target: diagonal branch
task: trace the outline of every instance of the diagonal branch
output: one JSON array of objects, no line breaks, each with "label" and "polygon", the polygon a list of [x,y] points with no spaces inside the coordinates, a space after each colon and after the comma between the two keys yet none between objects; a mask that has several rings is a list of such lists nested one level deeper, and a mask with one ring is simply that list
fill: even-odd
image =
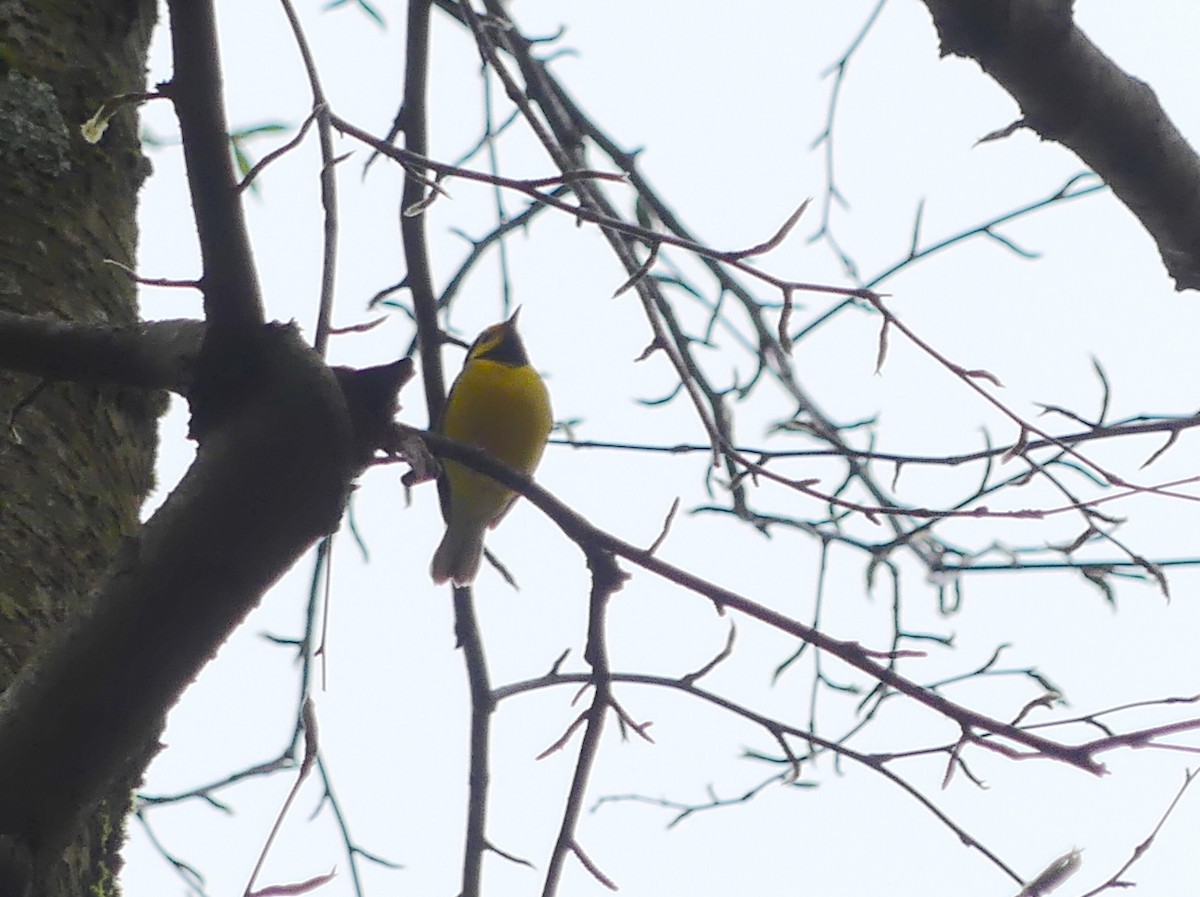
[{"label": "diagonal branch", "polygon": [[1021,125],[1072,150],[1107,183],[1151,235],[1178,290],[1200,288],[1200,166],[1195,152],[1169,119],[1150,86],[1123,71],[1085,36],[1072,19],[1072,3],[1041,0],[992,0],[965,4],[954,0],[925,0],[940,38],[942,54],[972,58],[1016,100],[1022,111]]},{"label": "diagonal branch", "polygon": [[[482,451],[436,434],[421,434],[436,454],[463,463],[523,495],[543,512],[591,558],[596,551],[609,552],[711,601],[719,610],[732,609],[831,654],[849,666],[958,724],[974,740],[979,741],[978,733],[989,733],[1028,750],[1024,754],[1002,747],[1013,758],[1041,757],[1056,760],[1100,776],[1106,769],[1088,745],[1073,746],[1042,737],[949,700],[905,677],[875,659],[879,655],[863,648],[859,643],[838,639],[674,565],[595,526],[561,502],[527,476],[507,467]],[[988,742],[989,746],[999,750],[996,742]]]}]

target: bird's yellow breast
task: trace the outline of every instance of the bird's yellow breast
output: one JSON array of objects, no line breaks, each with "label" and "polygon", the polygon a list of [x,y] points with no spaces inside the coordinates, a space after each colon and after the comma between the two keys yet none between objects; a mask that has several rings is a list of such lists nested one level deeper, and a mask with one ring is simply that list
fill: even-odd
[{"label": "bird's yellow breast", "polygon": [[[442,429],[443,434],[458,441],[477,446],[509,466],[526,473],[532,473],[541,457],[552,423],[552,414],[547,390],[537,373],[530,365],[514,366],[480,357],[469,361],[454,384],[446,406]],[[492,522],[508,505],[513,493],[502,485],[453,462],[446,462],[445,467],[450,484],[451,514],[464,514],[477,520]]]},{"label": "bird's yellow breast", "polygon": [[536,371],[530,366],[514,367],[484,359],[475,359],[466,366],[455,383],[447,404],[442,431],[450,438],[482,448],[490,455],[519,470],[529,472],[536,467],[550,429],[552,416],[547,391]]}]

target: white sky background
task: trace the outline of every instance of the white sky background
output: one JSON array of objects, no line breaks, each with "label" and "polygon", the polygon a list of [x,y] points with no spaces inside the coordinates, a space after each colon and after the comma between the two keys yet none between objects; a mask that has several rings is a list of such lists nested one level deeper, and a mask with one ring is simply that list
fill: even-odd
[{"label": "white sky background", "polygon": [[[598,123],[627,148],[644,147],[641,168],[698,236],[722,250],[762,242],[806,196],[817,201],[787,243],[757,263],[778,276],[845,284],[828,247],[806,241],[817,225],[826,176],[823,154],[809,149],[824,125],[831,82],[820,77],[858,31],[876,2],[669,3],[514,1],[511,14],[527,35],[568,28],[554,69]],[[361,863],[365,894],[455,895],[459,886],[466,779],[467,694],[461,656],[454,648],[449,590],[432,587],[425,570],[441,530],[433,486],[419,488],[407,508],[397,466],[366,473],[354,504],[370,563],[344,534],[336,545],[326,690],[316,695],[322,747],[357,844],[406,867],[401,872]],[[1113,386],[1112,416],[1193,412],[1200,404],[1200,300],[1173,292],[1150,239],[1123,206],[1103,192],[1004,226],[1000,232],[1043,257],[1028,262],[983,239],[956,246],[883,285],[890,307],[925,339],[966,367],[990,369],[1007,385],[997,395],[1028,418],[1042,401],[1093,415],[1101,395],[1090,357],[1101,360]],[[747,893],[1013,895],[1019,888],[880,775],[826,758],[803,774],[819,789],[769,788],[749,804],[700,814],[667,832],[670,811],[625,802],[582,817],[581,844],[626,895]],[[920,199],[927,243],[1052,193],[1083,166],[1069,152],[1025,134],[974,148],[974,141],[1017,117],[1015,103],[969,62],[939,59],[929,16],[918,2],[892,0],[851,64],[836,122],[836,179],[851,208],[835,212],[836,236],[867,277],[904,256]],[[1005,668],[1036,666],[1068,694],[1063,716],[1199,690],[1197,573],[1172,570],[1172,603],[1147,584],[1123,584],[1116,614],[1074,574],[972,576],[960,614],[938,617],[935,591],[910,567],[903,582],[905,628],[955,636],[957,649],[902,663],[901,672],[923,682],[975,669],[1006,641]],[[578,437],[667,445],[703,438],[685,402],[649,409],[632,401],[667,393],[674,379],[662,356],[634,363],[650,336],[634,294],[610,298],[625,278],[596,231],[551,212],[509,241],[514,295],[533,362],[547,375],[558,419],[582,418]],[[1028,878],[1065,850],[1083,848],[1084,868],[1059,894],[1080,894],[1114,874],[1167,808],[1194,754],[1123,750],[1103,756],[1113,774],[1101,780],[1047,761],[1010,762],[974,751],[969,758],[987,791],[959,776],[941,792],[944,755],[894,767],[990,849]],[[290,736],[297,702],[292,653],[259,637],[300,635],[312,558],[298,564],[203,673],[174,712],[145,791],[182,791],[275,756]],[[938,454],[982,448],[982,426],[1001,444],[1016,430],[894,332],[885,369],[875,376],[878,317],[853,310],[796,347],[796,369],[828,415],[843,422],[879,415],[880,450]],[[519,505],[489,541],[523,585],[516,594],[486,569],[475,590],[495,684],[538,676],[569,646],[568,669],[581,670],[588,586],[580,552],[531,506]],[[675,694],[625,687],[616,693],[633,718],[652,721],[655,744],[621,743],[610,721],[590,796],[632,793],[703,804],[708,786],[731,798],[771,775],[764,765],[739,759],[742,749],[775,750],[766,733]],[[577,714],[566,688],[504,702],[496,717],[490,840],[535,864],[537,871],[487,859],[488,894],[538,894],[579,744],[535,762]],[[702,458],[549,448],[537,479],[595,523],[634,543],[649,544],[676,495],[687,509],[704,503]],[[270,317],[314,328],[321,231],[315,141],[268,169],[247,209]],[[723,585],[808,621],[816,582],[816,547],[785,530],[768,539],[723,517],[680,515],[661,555]],[[1122,67],[1150,83],[1182,132],[1198,139],[1194,55],[1200,8],[1189,0],[1129,4],[1095,0],[1078,5],[1079,24]],[[382,135],[393,117],[402,83],[404,4],[380,0],[386,31],[349,7],[322,15],[319,3],[299,4],[337,114]],[[729,623],[704,600],[637,571],[611,607],[613,669],[677,676],[701,667],[722,647]],[[227,102],[233,128],[304,120],[311,99],[279,5],[262,1],[220,5]],[[162,843],[206,874],[208,895],[239,894],[292,779],[287,773],[219,792],[234,817],[196,801],[150,814]],[[335,325],[363,323],[367,298],[404,275],[396,221],[400,174],[383,160],[361,181],[365,149],[341,140],[342,237]],[[478,60],[468,36],[434,10],[431,155],[451,162],[478,139],[483,124]],[[801,663],[771,688],[770,671],[795,648],[790,640],[739,620],[737,653],[707,684],[797,724],[806,720],[812,666]],[[200,273],[179,149],[153,151],[156,175],[143,194],[142,274],[184,278]],[[257,884],[289,882],[339,869],[321,895],[353,894],[348,863],[327,811],[307,821],[321,794],[313,777]],[[885,648],[890,596],[885,578],[867,595],[860,555],[834,550],[822,629]],[[1200,883],[1200,792],[1191,792],[1130,876],[1144,894],[1184,894]],[[1120,537],[1154,559],[1200,555],[1194,504],[1137,498],[1108,508],[1130,519]],[[444,284],[469,247],[448,228],[481,236],[494,218],[489,189],[455,180],[428,215],[434,274]],[[941,744],[955,736],[946,722],[893,701],[856,747],[882,751]],[[957,522],[941,532],[964,545],[1067,543],[1079,532],[1077,515],[1037,523]],[[1091,455],[1145,484],[1194,474],[1195,437],[1188,436],[1146,472],[1136,468],[1162,439],[1091,448]],[[412,338],[408,318],[398,313],[371,334],[334,337],[332,360],[362,366],[394,360]],[[134,824],[122,881],[131,897],[188,892]],[[738,438],[751,447],[811,448],[802,438],[766,434],[792,407],[768,385],[738,410]],[[452,324],[465,339],[503,316],[493,254],[455,305]],[[905,470],[899,496],[920,505],[945,505],[972,490],[979,470]],[[1037,694],[1028,682],[1013,677],[950,688],[949,697],[1005,719]],[[553,166],[528,138],[512,135],[499,147],[504,175],[547,176]],[[160,479],[167,490],[191,460],[178,408],[164,423]],[[144,290],[145,317],[199,315],[199,299],[181,290]],[[708,368],[716,381],[753,372],[753,359],[721,332]],[[819,518],[817,504],[767,489],[751,498],[762,509]],[[824,692],[827,735],[845,726],[853,703]],[[608,893],[571,861],[561,894]],[[160,138],[177,132],[166,104],[150,104],[143,121]],[[417,382],[404,390],[402,420],[426,423]],[[1161,709],[1116,718],[1118,729],[1181,718]],[[1060,502],[1036,486],[1000,500],[1044,507]],[[796,324],[817,316],[832,300],[799,294]],[[152,78],[169,76],[168,41],[160,34]],[[832,467],[792,463],[791,476],[834,476]],[[881,532],[859,519],[847,526],[875,539]],[[462,353],[446,349],[447,374],[456,372]],[[249,147],[259,157],[276,144],[268,138]],[[827,661],[834,680],[858,680]],[[1069,433],[1068,421],[1038,420]]]}]

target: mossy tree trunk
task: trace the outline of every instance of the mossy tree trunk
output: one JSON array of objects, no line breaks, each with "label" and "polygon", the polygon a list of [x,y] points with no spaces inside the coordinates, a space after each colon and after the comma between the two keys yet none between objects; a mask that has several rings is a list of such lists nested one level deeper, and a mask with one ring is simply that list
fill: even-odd
[{"label": "mossy tree trunk", "polygon": [[[149,171],[139,147],[136,115],[127,109],[118,115],[97,147],[82,140],[79,128],[109,96],[144,90],[146,52],[156,12],[154,0],[103,0],[83,4],[64,0],[0,0],[0,309],[74,322],[129,323],[136,320],[135,284],[107,259],[135,267],[137,189]],[[84,608],[123,539],[136,530],[139,508],[152,484],[157,396],[144,391],[43,382],[34,377],[0,371],[0,422],[18,409],[13,425],[0,434],[0,690],[36,654],[50,632]],[[69,844],[35,846],[45,866],[35,872],[33,894],[51,896],[115,893],[114,877],[130,798],[158,739],[151,737],[94,810],[84,815]],[[7,894],[4,864],[9,859],[0,854],[0,892]]]}]

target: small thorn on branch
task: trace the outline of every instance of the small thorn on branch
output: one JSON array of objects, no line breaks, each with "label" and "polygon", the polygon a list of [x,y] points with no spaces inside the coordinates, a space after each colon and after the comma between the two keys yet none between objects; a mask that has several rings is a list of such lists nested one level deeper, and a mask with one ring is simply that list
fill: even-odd
[{"label": "small thorn on branch", "polygon": [[619,890],[618,886],[600,870],[598,866],[590,859],[576,841],[572,841],[570,845],[570,850],[584,867],[597,881],[610,890],[615,891]]},{"label": "small thorn on branch", "polygon": [[661,531],[657,537],[647,550],[648,554],[653,555],[663,543],[668,535],[673,521],[680,506],[680,500],[677,496],[673,502],[664,521]]},{"label": "small thorn on branch", "polygon": [[633,287],[644,278],[646,277],[655,264],[657,260],[660,244],[655,243],[651,245],[650,252],[646,259],[639,267],[614,293],[612,298],[616,298]]},{"label": "small thorn on branch", "polygon": [[733,251],[719,254],[721,259],[731,261],[738,261],[767,253],[780,245],[798,222],[811,202],[811,198],[805,200],[789,217],[771,238],[764,242],[740,251]]}]

